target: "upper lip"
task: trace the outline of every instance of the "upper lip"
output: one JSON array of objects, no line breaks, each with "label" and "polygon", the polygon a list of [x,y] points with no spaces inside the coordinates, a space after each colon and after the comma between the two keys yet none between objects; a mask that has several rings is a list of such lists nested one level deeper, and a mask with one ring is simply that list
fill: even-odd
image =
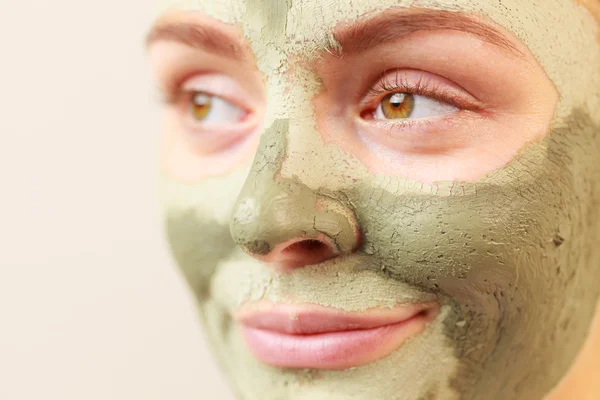
[{"label": "upper lip", "polygon": [[335,332],[372,329],[398,324],[421,314],[430,314],[437,309],[436,303],[402,304],[392,308],[377,308],[359,312],[355,311],[347,311],[311,304],[304,304],[296,305],[261,302],[247,305],[243,307],[236,313],[235,318],[244,325],[252,328],[292,335],[311,335]]}]

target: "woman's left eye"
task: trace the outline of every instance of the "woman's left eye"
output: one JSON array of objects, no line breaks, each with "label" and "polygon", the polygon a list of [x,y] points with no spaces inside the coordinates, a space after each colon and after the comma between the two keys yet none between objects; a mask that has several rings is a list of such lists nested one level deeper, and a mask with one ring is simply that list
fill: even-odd
[{"label": "woman's left eye", "polygon": [[206,124],[214,124],[233,123],[240,122],[246,114],[246,111],[226,100],[220,97],[203,92],[196,92],[191,95],[189,102],[189,113],[195,122]]},{"label": "woman's left eye", "polygon": [[396,92],[388,94],[384,97],[375,110],[373,114],[373,119],[378,120],[388,120],[409,119],[426,118],[439,116],[454,113],[460,109],[450,104],[441,102],[427,96],[403,92]]}]

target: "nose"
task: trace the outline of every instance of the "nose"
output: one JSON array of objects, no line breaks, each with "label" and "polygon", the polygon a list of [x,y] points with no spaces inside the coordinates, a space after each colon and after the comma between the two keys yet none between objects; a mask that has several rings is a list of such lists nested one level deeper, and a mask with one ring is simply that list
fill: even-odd
[{"label": "nose", "polygon": [[358,225],[349,204],[345,204],[343,197],[333,193],[321,194],[311,189],[295,178],[282,178],[280,172],[282,163],[285,158],[289,122],[285,120],[278,120],[263,134],[259,148],[248,177],[236,203],[230,227],[232,237],[239,247],[254,258],[283,269],[291,269],[320,263],[343,254],[350,253],[358,247],[360,236]]}]

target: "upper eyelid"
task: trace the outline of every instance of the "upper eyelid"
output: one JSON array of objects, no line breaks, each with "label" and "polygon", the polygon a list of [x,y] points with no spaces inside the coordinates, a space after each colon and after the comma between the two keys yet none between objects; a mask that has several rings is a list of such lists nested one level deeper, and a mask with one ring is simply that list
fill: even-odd
[{"label": "upper eyelid", "polygon": [[[252,97],[245,91],[243,87],[236,82],[234,78],[220,73],[197,73],[186,74],[184,78],[178,78],[173,80],[180,83],[170,85],[164,94],[168,104],[172,104],[181,101],[184,97],[189,96],[194,93],[202,92],[214,97],[222,99],[248,112],[254,112],[255,108],[252,103]],[[204,83],[197,88],[187,87],[186,83],[194,78]],[[228,85],[231,88],[227,90],[219,90]],[[215,81],[220,82],[215,85]],[[226,85],[222,84],[226,81]]]},{"label": "upper eyelid", "polygon": [[[441,101],[446,102],[459,108],[473,111],[483,109],[484,105],[468,91],[451,81],[439,76],[424,71],[416,70],[407,70],[393,69],[381,73],[375,82],[368,86],[367,88],[359,97],[363,99],[360,104],[361,109],[366,107],[378,97],[396,90],[401,91],[405,91],[413,94],[426,96]],[[385,87],[386,81],[393,73],[396,78],[392,86]],[[409,75],[420,75],[416,78],[405,78]],[[377,89],[378,85],[382,89]],[[413,83],[409,83],[412,79]]]},{"label": "upper eyelid", "polygon": [[[174,98],[166,98],[165,103],[170,106],[180,107],[183,106],[182,102],[187,98],[185,105],[188,106],[191,102],[193,93],[199,93],[202,91],[185,91],[183,90],[177,93],[176,93]],[[224,96],[214,94],[207,92],[203,92],[212,97],[215,97],[230,104],[239,109],[243,111],[245,115],[253,113],[254,111],[246,106],[232,100]]]}]

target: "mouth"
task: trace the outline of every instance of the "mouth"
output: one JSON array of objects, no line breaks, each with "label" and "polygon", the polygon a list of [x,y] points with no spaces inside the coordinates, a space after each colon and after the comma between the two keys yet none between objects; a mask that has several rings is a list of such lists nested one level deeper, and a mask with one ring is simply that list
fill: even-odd
[{"label": "mouth", "polygon": [[436,318],[440,308],[436,303],[414,304],[403,304],[393,308],[373,309],[362,312],[348,312],[332,308],[310,304],[300,305],[277,304],[262,302],[245,306],[234,316],[240,325],[243,337],[251,353],[262,363],[281,368],[302,368],[332,370],[341,370],[366,365],[386,357],[404,344],[406,340],[421,333],[429,322]]}]

